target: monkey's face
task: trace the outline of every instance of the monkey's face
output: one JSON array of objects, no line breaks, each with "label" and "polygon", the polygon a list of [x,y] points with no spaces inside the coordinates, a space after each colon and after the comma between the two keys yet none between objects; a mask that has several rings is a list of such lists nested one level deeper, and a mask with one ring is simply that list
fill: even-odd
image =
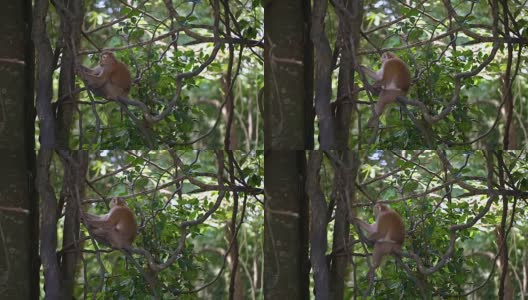
[{"label": "monkey's face", "polygon": [[382,54],[381,61],[383,63],[390,59],[394,58],[395,57],[393,53],[389,52],[386,52]]},{"label": "monkey's face", "polygon": [[124,206],[125,204],[124,200],[121,199],[116,197],[111,200],[110,207],[120,206]]},{"label": "monkey's face", "polygon": [[382,212],[388,209],[388,206],[384,204],[380,203],[376,203],[374,207],[374,214],[376,218],[381,212]]},{"label": "monkey's face", "polygon": [[107,53],[103,53],[100,58],[100,65],[107,65],[113,62],[114,60],[114,58],[112,54],[108,52]]}]

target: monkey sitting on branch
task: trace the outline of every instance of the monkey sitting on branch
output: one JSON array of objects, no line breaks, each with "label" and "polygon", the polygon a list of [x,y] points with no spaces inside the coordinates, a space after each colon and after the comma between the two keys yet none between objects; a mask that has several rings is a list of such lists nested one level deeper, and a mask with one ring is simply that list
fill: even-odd
[{"label": "monkey sitting on branch", "polygon": [[144,270],[140,264],[136,261],[132,255],[132,245],[137,233],[137,226],[134,215],[131,209],[127,207],[125,201],[120,198],[116,197],[111,200],[110,205],[111,209],[106,215],[96,215],[84,212],[81,212],[81,217],[84,221],[94,239],[103,244],[122,251],[125,255],[134,265],[147,281],[156,299],[159,299],[158,289],[159,283],[156,277],[156,273],[151,270]]},{"label": "monkey sitting on branch", "polygon": [[128,67],[123,63],[116,59],[113,53],[109,51],[104,51],[101,53],[99,65],[93,69],[80,65],[77,71],[78,74],[89,90],[93,92],[97,96],[102,97],[110,100],[119,101],[121,97],[128,100],[128,94],[130,90],[132,82],[131,76]]},{"label": "monkey sitting on branch", "polygon": [[400,251],[405,239],[405,227],[401,216],[387,205],[378,202],[374,207],[374,213],[376,221],[372,224],[369,224],[357,218],[353,220],[363,229],[369,233],[368,240],[374,242],[374,249],[372,257],[372,267],[369,273],[369,277],[373,277],[375,271],[380,265],[383,257],[388,255],[395,251]]},{"label": "monkey sitting on branch", "polygon": [[92,235],[97,241],[105,245],[118,249],[123,249],[127,250],[131,249],[134,240],[137,232],[137,226],[134,215],[130,208],[128,208],[124,200],[116,197],[111,200],[110,211],[104,215],[96,215],[84,212],[82,212],[81,217],[84,221]]},{"label": "monkey sitting on branch", "polygon": [[[77,67],[77,73],[85,84],[86,88],[92,92],[97,96],[118,102],[121,107],[121,114],[126,113],[138,127],[150,148],[155,148],[155,143],[151,127],[153,120],[146,105],[139,101],[128,99],[128,94],[131,88],[132,82],[131,76],[127,65],[117,60],[113,53],[109,51],[104,51],[101,53],[99,66],[91,69],[81,65]],[[128,110],[127,105],[133,105],[139,107],[143,113],[144,123],[139,120]]]},{"label": "monkey sitting on branch", "polygon": [[376,91],[379,91],[379,97],[374,110],[374,115],[369,120],[367,124],[368,127],[374,127],[377,123],[381,115],[384,111],[386,105],[396,102],[397,96],[406,96],[411,84],[411,74],[406,63],[393,53],[391,52],[387,52],[382,55],[381,59],[382,67],[376,72],[364,66],[360,66],[365,75],[375,80],[374,87]]}]

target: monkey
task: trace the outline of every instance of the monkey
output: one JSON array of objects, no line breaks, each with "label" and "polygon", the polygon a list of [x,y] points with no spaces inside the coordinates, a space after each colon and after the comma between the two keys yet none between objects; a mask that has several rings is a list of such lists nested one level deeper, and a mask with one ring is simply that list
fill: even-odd
[{"label": "monkey", "polygon": [[91,69],[81,65],[77,70],[77,72],[89,90],[90,90],[97,96],[109,99],[110,100],[119,100],[119,97],[128,98],[128,94],[130,90],[132,82],[130,73],[127,66],[123,63],[116,59],[113,53],[109,51],[104,51],[101,53],[99,66],[93,69]]},{"label": "monkey", "polygon": [[369,233],[368,239],[374,242],[373,259],[371,272],[373,272],[380,266],[382,258],[390,253],[394,250],[401,250],[405,237],[405,229],[403,221],[400,215],[395,211],[391,209],[388,205],[377,203],[374,207],[374,213],[376,221],[372,224],[369,224],[357,218],[354,218],[358,225]]},{"label": "monkey", "polygon": [[375,80],[374,88],[381,88],[377,102],[375,106],[375,111],[373,116],[369,120],[367,124],[368,127],[374,127],[384,110],[386,105],[395,102],[397,96],[405,96],[409,89],[411,82],[411,74],[407,65],[404,61],[391,52],[385,52],[381,58],[382,66],[376,73],[364,66],[360,66],[362,70],[366,75]]},{"label": "monkey", "polygon": [[90,231],[97,241],[114,248],[129,250],[135,238],[137,230],[137,226],[133,212],[127,206],[123,199],[116,197],[111,200],[111,209],[106,215],[95,215],[83,212],[80,217],[85,221]]}]

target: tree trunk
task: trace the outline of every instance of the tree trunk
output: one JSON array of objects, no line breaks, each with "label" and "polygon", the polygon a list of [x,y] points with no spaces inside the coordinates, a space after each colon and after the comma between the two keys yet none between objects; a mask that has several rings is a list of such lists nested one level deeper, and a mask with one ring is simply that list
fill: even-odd
[{"label": "tree trunk", "polygon": [[71,157],[73,161],[69,161],[63,158],[64,174],[63,193],[65,197],[65,201],[66,205],[63,234],[63,248],[65,251],[60,262],[64,293],[69,300],[73,295],[75,280],[75,274],[80,256],[80,251],[82,247],[79,243],[80,228],[79,217],[80,202],[84,196],[86,174],[89,160],[87,151],[77,151],[72,153]]},{"label": "tree trunk", "polygon": [[59,93],[58,98],[61,100],[57,110],[57,140],[58,148],[63,149],[69,149],[69,140],[70,140],[73,118],[77,109],[77,103],[79,99],[79,94],[71,95],[71,92],[75,90],[75,62],[80,43],[82,22],[84,17],[83,1],[79,0],[60,0],[62,6],[64,6],[70,12],[67,14],[57,9],[61,21],[60,28],[65,42],[62,50],[61,65],[59,77]]},{"label": "tree trunk", "polygon": [[319,134],[320,150],[326,150],[335,149],[335,130],[334,117],[331,108],[332,86],[332,64],[333,56],[329,41],[325,31],[325,17],[327,13],[328,2],[324,0],[315,0],[312,16],[312,25],[310,35],[312,41],[314,45],[315,53],[315,102],[315,110],[318,118],[319,126]]},{"label": "tree trunk", "polygon": [[508,74],[502,74],[501,79],[502,100],[505,104],[501,111],[505,122],[505,130],[504,134],[503,143],[504,150],[511,150],[518,149],[517,138],[517,130],[515,124],[516,124],[514,114],[513,98],[512,93],[511,86],[511,82]]},{"label": "tree trunk", "polygon": [[264,271],[264,299],[309,299],[308,227],[308,220],[307,213],[308,205],[304,190],[305,166],[305,151],[268,151],[265,156],[265,212],[264,257],[265,264]]},{"label": "tree trunk", "polygon": [[231,251],[229,253],[228,258],[228,262],[231,273],[230,276],[230,284],[229,299],[236,300],[242,300],[246,299],[245,294],[244,281],[243,283],[241,269],[239,266],[239,244],[236,238],[233,240],[234,236],[234,230],[237,224],[230,221],[227,224],[226,236],[228,241],[232,241]]},{"label": "tree trunk", "polygon": [[1,13],[3,24],[0,29],[0,42],[7,47],[0,47],[0,119],[0,153],[3,178],[1,182],[0,209],[0,293],[3,299],[38,299],[39,295],[38,225],[38,204],[36,191],[33,183],[36,175],[35,162],[34,124],[35,120],[34,101],[33,61],[34,51],[31,41],[31,23],[32,1],[9,1],[4,3]]},{"label": "tree trunk", "polygon": [[346,151],[340,154],[340,158],[344,165],[335,165],[334,188],[336,192],[336,202],[334,228],[334,235],[332,249],[333,254],[330,258],[329,266],[330,278],[330,299],[340,300],[344,298],[345,286],[345,279],[347,268],[349,267],[351,258],[349,254],[350,250],[348,248],[350,240],[350,225],[349,221],[352,213],[350,210],[351,204],[357,203],[355,182],[359,168],[359,155],[355,152]]},{"label": "tree trunk", "polygon": [[49,168],[54,149],[56,145],[55,126],[55,120],[51,103],[52,93],[53,55],[49,38],[46,31],[46,18],[49,6],[49,2],[45,0],[35,0],[32,33],[32,38],[38,54],[37,59],[37,78],[38,82],[36,98],[36,106],[40,124],[40,149],[37,158],[37,175],[36,184],[41,200],[41,214],[47,217],[41,219],[40,236],[41,245],[40,254],[44,276],[44,287],[46,294],[46,299],[61,299],[61,291],[60,272],[56,257],[57,237],[57,222],[56,201],[54,192],[49,180]]},{"label": "tree trunk", "polygon": [[266,1],[264,6],[265,53],[264,72],[265,88],[264,86],[265,150],[298,150],[313,149],[313,125],[314,119],[312,94],[313,76],[313,62],[312,45],[309,38],[310,24],[310,1]]},{"label": "tree trunk", "polygon": [[[348,13],[342,12],[338,7],[336,11],[339,18],[339,44],[341,56],[339,67],[337,94],[335,113],[335,119],[336,141],[337,149],[344,150],[348,149],[348,142],[350,135],[351,118],[353,110],[357,110],[357,105],[353,102],[358,100],[358,94],[352,92],[355,90],[354,81],[355,72],[354,69],[355,61],[358,58],[354,56],[355,52],[353,49],[357,50],[359,46],[360,34],[363,12],[363,4],[361,0],[346,0],[345,7]],[[353,15],[353,19],[347,17]]]},{"label": "tree trunk", "polygon": [[[64,171],[64,179],[61,194],[66,202],[62,245],[64,250],[60,263],[63,293],[64,297],[70,299],[73,295],[75,279],[75,274],[80,256],[79,247],[81,247],[78,243],[80,231],[79,217],[80,201],[84,194],[85,178],[88,165],[88,152],[83,151],[72,153],[70,160],[63,156],[61,160]],[[83,1],[78,0],[72,1],[61,0],[61,4],[69,11],[68,15],[59,9],[58,11],[61,22],[60,27],[62,34],[66,37],[61,60],[61,66],[59,78],[59,99],[64,99],[58,104],[57,117],[57,148],[62,149],[69,149],[69,144],[74,117],[77,108],[78,94],[70,95],[75,88],[75,71],[76,53],[80,47],[81,29],[84,14]],[[58,213],[63,209],[59,206]],[[69,155],[65,151],[63,155]]]},{"label": "tree trunk", "polygon": [[[499,289],[501,293],[502,291],[502,295],[499,294],[499,298],[505,300],[510,300],[514,299],[514,287],[510,276],[508,270],[508,249],[506,241],[501,250],[497,264],[499,268],[499,272],[497,273],[501,276],[504,276],[503,288]],[[497,226],[495,232],[496,243],[499,249],[503,241],[504,236],[503,235],[505,230],[499,226]]]},{"label": "tree trunk", "polygon": [[320,175],[323,153],[320,151],[312,151],[309,158],[307,170],[307,191],[310,201],[310,214],[311,218],[310,227],[310,260],[312,265],[314,276],[315,288],[314,292],[317,300],[324,300],[329,299],[329,276],[328,265],[326,260],[327,240],[327,226],[328,222],[327,214],[328,210],[325,197],[321,188]]},{"label": "tree trunk", "polygon": [[40,195],[41,201],[41,215],[47,217],[41,219],[40,229],[41,227],[40,238],[41,243],[40,254],[44,276],[44,281],[45,299],[63,299],[60,271],[56,253],[57,245],[57,201],[54,190],[50,183],[49,170],[54,150],[52,149],[41,148],[37,158],[38,163],[37,170],[37,189]]}]

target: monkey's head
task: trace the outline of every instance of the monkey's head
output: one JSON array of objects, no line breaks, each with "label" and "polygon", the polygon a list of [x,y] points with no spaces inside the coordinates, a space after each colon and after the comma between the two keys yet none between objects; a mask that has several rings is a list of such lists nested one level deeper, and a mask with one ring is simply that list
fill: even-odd
[{"label": "monkey's head", "polygon": [[111,51],[105,51],[101,53],[100,60],[100,66],[107,65],[114,63],[116,61],[115,57]]},{"label": "monkey's head", "polygon": [[388,205],[380,203],[376,203],[374,207],[374,214],[376,217],[382,212],[389,210],[389,209]]},{"label": "monkey's head", "polygon": [[386,52],[382,54],[381,58],[381,62],[383,63],[388,60],[395,58],[396,58],[396,55],[394,53],[390,52]]},{"label": "monkey's head", "polygon": [[111,208],[117,206],[126,206],[126,202],[121,198],[119,197],[115,197],[111,199],[110,206]]}]

